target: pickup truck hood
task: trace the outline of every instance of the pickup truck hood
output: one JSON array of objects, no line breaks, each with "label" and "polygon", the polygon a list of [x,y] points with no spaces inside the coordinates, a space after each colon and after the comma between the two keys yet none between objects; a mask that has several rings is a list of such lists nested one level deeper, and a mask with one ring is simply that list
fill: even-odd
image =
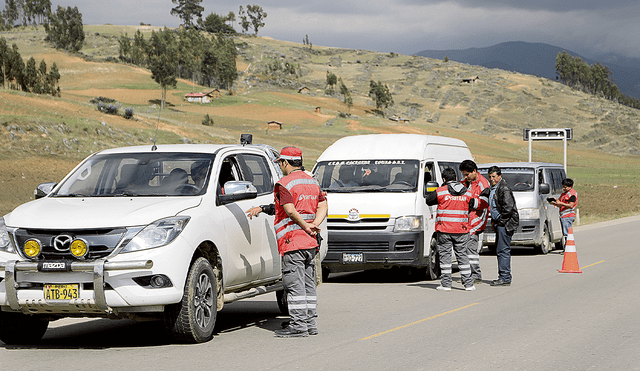
[{"label": "pickup truck hood", "polygon": [[417,193],[376,192],[368,193],[364,193],[360,192],[356,193],[334,193],[328,192],[327,199],[329,207],[329,214],[333,216],[338,215],[347,215],[351,209],[357,209],[360,215],[384,214],[394,217],[420,214],[416,210],[416,201]]},{"label": "pickup truck hood", "polygon": [[147,225],[159,219],[175,215],[187,209],[198,206],[203,198],[199,197],[175,197],[159,198],[155,197],[79,198],[51,198],[47,197],[21,205],[5,217],[5,224],[10,227],[45,229],[80,229],[137,226]]}]

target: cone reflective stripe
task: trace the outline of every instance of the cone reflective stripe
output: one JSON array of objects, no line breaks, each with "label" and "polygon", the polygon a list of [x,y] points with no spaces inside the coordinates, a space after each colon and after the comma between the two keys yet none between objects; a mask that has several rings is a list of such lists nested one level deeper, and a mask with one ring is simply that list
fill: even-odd
[{"label": "cone reflective stripe", "polygon": [[559,272],[562,273],[582,273],[579,267],[576,248],[573,233],[572,226],[568,230],[568,234],[564,254],[562,268]]}]

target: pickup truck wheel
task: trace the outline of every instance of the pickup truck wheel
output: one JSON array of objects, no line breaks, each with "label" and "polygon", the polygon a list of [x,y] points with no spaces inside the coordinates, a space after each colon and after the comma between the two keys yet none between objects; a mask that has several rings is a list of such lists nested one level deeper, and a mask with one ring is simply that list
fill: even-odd
[{"label": "pickup truck wheel", "polygon": [[548,254],[550,247],[550,235],[547,227],[545,224],[543,231],[542,242],[538,245],[537,246],[538,251],[543,254]]},{"label": "pickup truck wheel", "polygon": [[440,276],[439,256],[437,252],[437,242],[435,238],[432,238],[430,243],[429,264],[427,268],[427,278],[431,280],[437,280]]},{"label": "pickup truck wheel", "polygon": [[44,335],[48,327],[49,321],[40,319],[36,316],[27,315],[22,313],[18,313],[4,312],[0,311],[0,340],[6,344],[32,344],[38,342]]},{"label": "pickup truck wheel", "polygon": [[289,315],[288,308],[288,302],[287,297],[284,290],[277,290],[276,293],[277,303],[280,311],[283,315],[287,316]]},{"label": "pickup truck wheel", "polygon": [[217,279],[210,264],[206,259],[201,257],[196,260],[190,268],[181,302],[173,306],[168,307],[165,311],[165,323],[174,338],[179,341],[187,343],[200,343],[212,339],[217,313]]}]

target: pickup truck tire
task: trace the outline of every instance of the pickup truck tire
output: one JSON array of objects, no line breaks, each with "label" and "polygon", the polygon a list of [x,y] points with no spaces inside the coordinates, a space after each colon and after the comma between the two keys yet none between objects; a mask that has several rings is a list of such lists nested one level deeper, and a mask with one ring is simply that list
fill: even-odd
[{"label": "pickup truck tire", "polygon": [[429,260],[427,270],[427,278],[430,280],[436,280],[440,277],[440,273],[439,258],[437,251],[437,242],[435,238],[431,239],[430,247]]},{"label": "pickup truck tire", "polygon": [[546,255],[549,251],[551,242],[550,241],[550,234],[546,225],[545,223],[543,231],[542,240],[540,244],[536,246],[537,250],[541,253]]},{"label": "pickup truck tire", "polygon": [[217,279],[210,264],[206,259],[201,257],[195,260],[190,269],[187,278],[182,301],[165,309],[165,324],[173,337],[177,341],[187,343],[199,343],[209,341],[213,336],[217,313],[217,292],[218,284]]},{"label": "pickup truck tire", "polygon": [[44,335],[48,327],[49,321],[41,319],[36,316],[28,315],[22,313],[0,312],[0,340],[6,344],[32,344],[38,342]]},{"label": "pickup truck tire", "polygon": [[286,316],[289,315],[288,308],[288,302],[287,297],[284,290],[277,290],[276,293],[277,302],[279,309],[281,313],[282,314]]}]

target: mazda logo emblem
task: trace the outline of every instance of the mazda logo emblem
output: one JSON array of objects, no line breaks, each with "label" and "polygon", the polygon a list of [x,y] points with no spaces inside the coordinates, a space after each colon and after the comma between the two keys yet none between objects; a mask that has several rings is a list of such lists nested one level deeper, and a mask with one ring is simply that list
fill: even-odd
[{"label": "mazda logo emblem", "polygon": [[71,242],[73,241],[73,237],[68,235],[57,235],[53,240],[53,246],[57,251],[61,251],[61,252],[70,250]]}]

